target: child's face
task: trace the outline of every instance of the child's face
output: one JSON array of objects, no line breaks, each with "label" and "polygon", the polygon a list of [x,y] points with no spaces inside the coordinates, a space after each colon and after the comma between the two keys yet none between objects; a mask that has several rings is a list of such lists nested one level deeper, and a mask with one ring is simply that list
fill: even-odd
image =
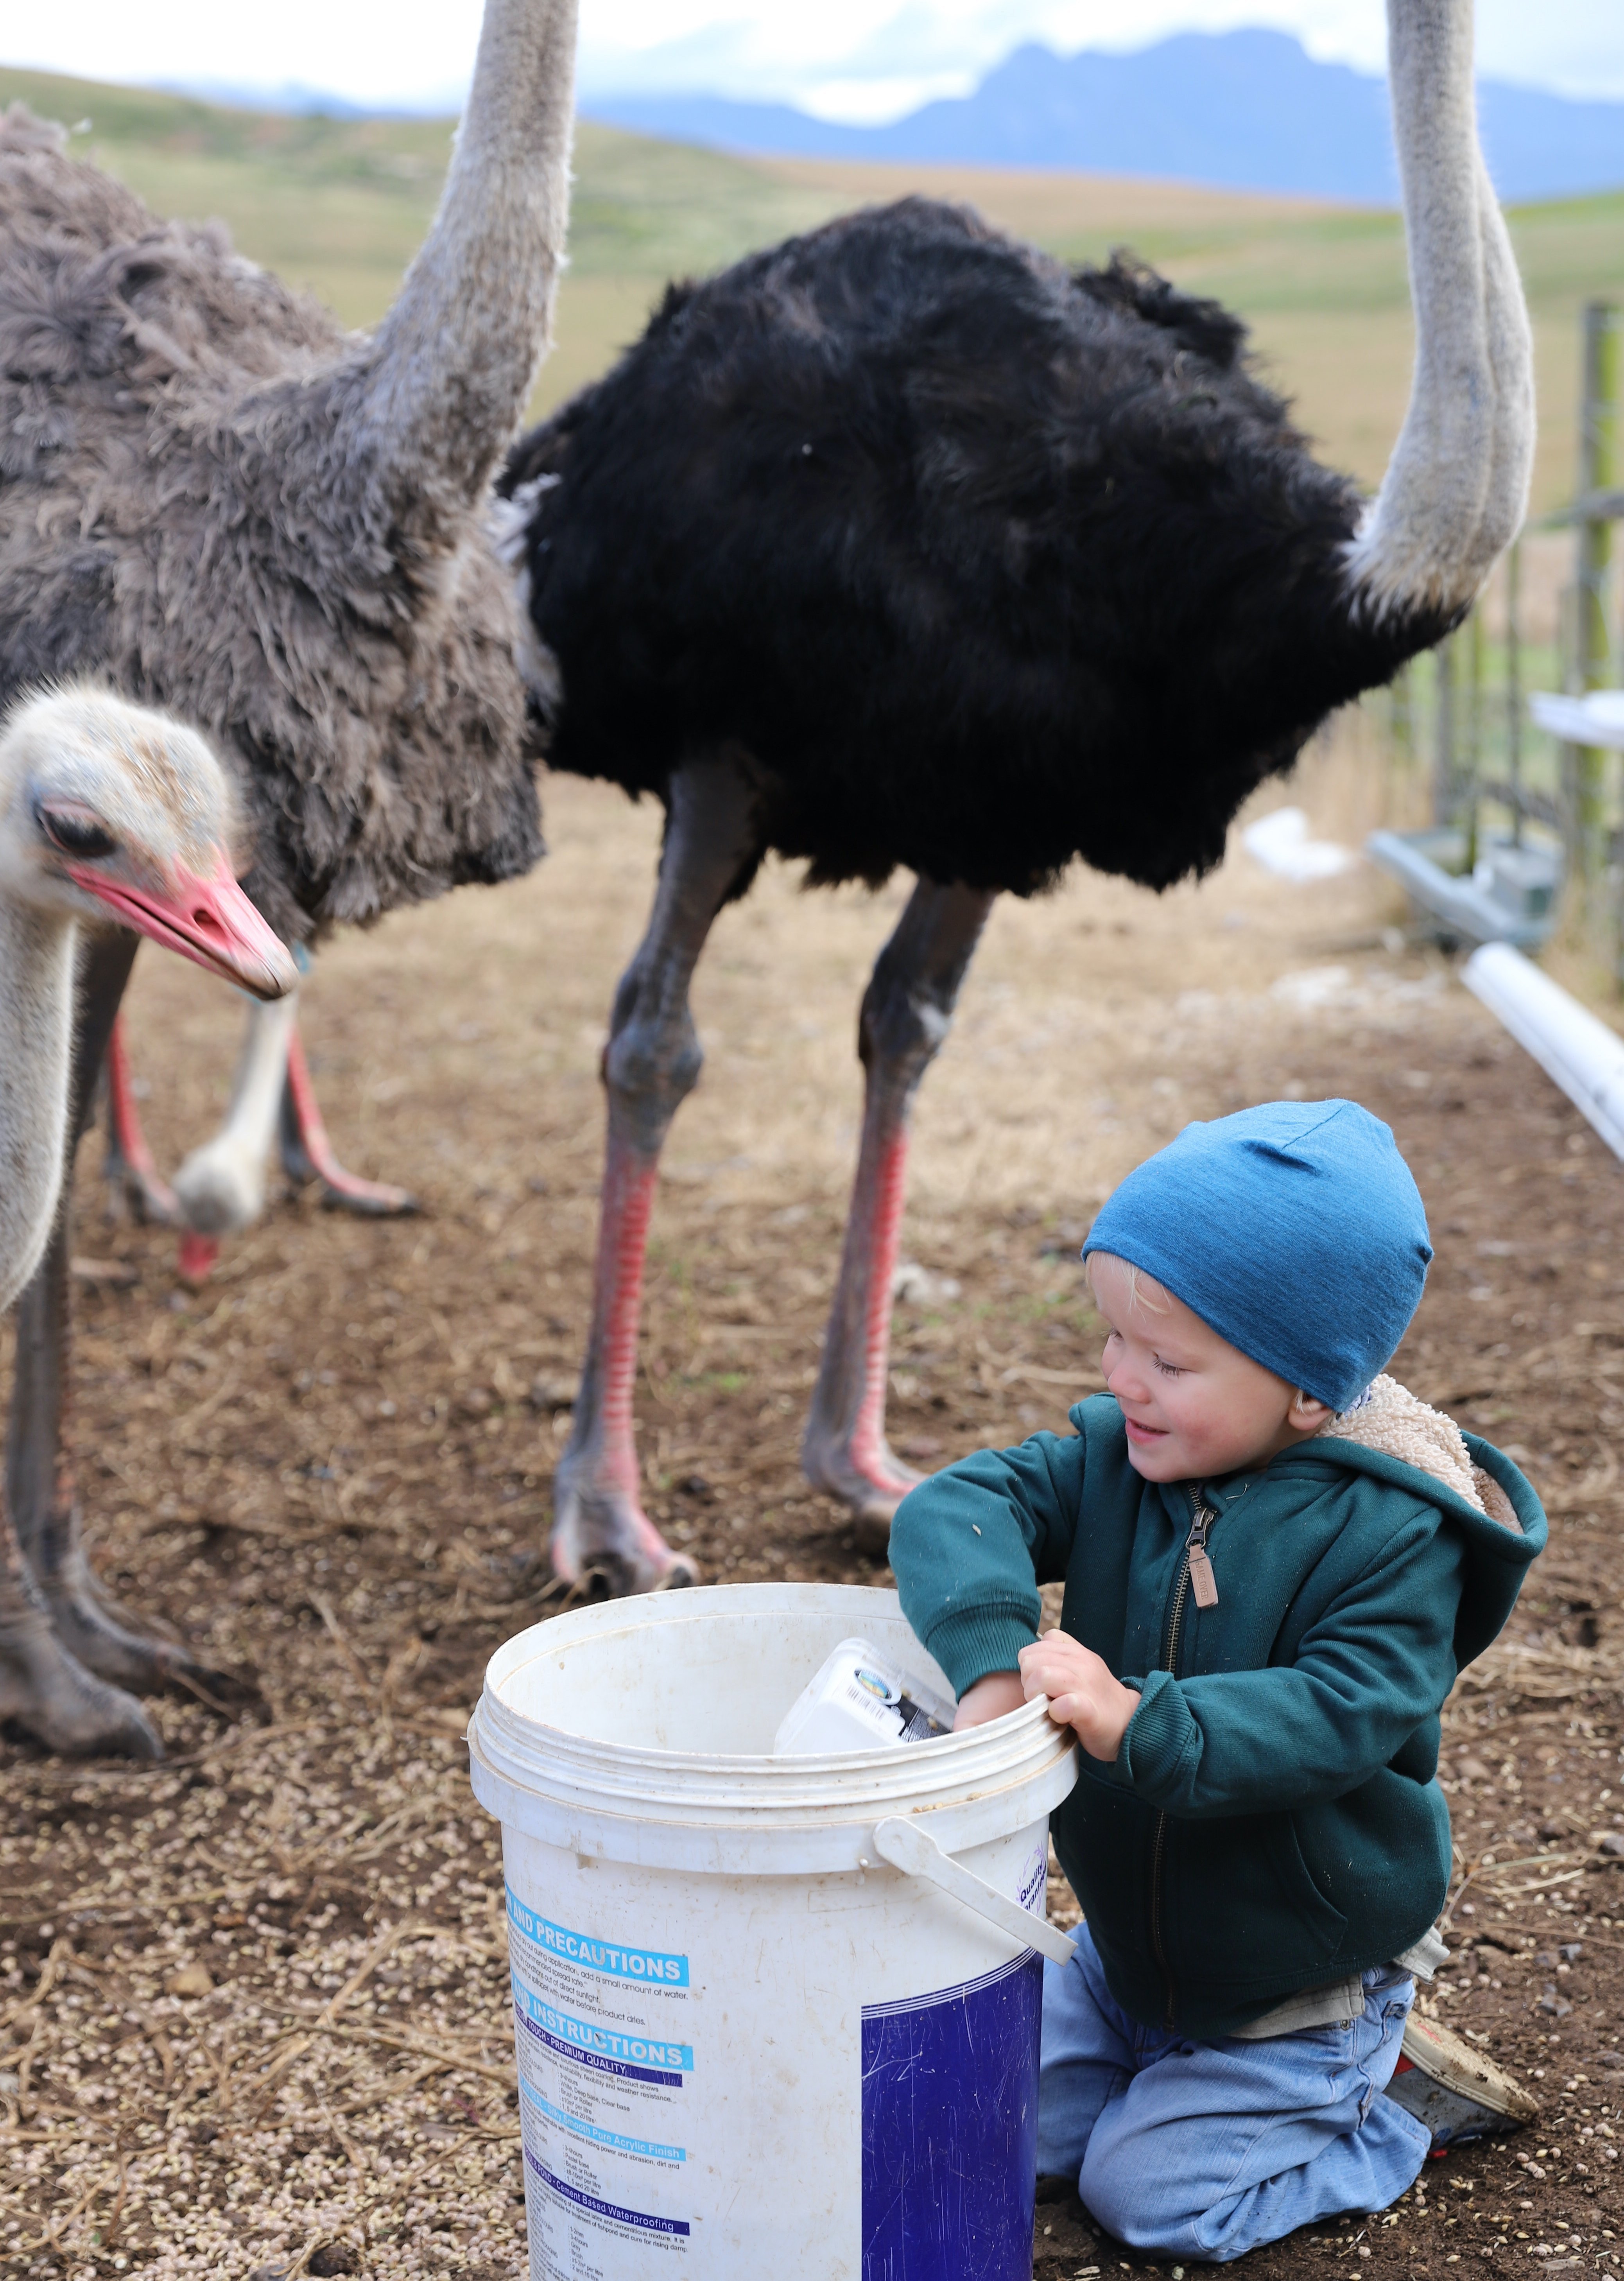
[{"label": "child's face", "polygon": [[1133,1465],[1147,1480],[1163,1481],[1209,1479],[1257,1466],[1319,1430],[1329,1414],[1326,1405],[1309,1397],[1230,1345],[1157,1280],[1110,1254],[1094,1253],[1087,1267],[1098,1311],[1109,1327],[1101,1365],[1109,1388],[1122,1409]]}]

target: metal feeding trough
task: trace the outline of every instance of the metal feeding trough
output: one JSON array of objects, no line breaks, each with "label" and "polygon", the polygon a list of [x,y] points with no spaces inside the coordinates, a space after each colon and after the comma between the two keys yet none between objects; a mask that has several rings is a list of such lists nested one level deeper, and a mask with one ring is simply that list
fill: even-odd
[{"label": "metal feeding trough", "polygon": [[1468,871],[1469,837],[1462,827],[1441,826],[1404,834],[1378,830],[1365,843],[1369,858],[1404,886],[1414,903],[1442,939],[1475,943],[1503,942],[1525,949],[1541,946],[1553,931],[1563,875],[1562,852],[1556,843],[1526,838],[1516,843],[1507,834],[1479,834],[1475,865]]}]

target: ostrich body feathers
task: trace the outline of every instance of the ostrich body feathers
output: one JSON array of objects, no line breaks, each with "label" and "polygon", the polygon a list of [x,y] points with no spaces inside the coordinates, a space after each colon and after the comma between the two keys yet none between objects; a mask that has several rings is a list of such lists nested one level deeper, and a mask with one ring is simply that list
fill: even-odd
[{"label": "ostrich body feathers", "polygon": [[91,673],[134,701],[164,706],[207,731],[238,772],[258,856],[246,886],[277,932],[292,940],[470,882],[503,880],[528,870],[542,851],[511,586],[472,508],[437,476],[369,460],[366,436],[343,419],[364,375],[369,344],[232,251],[223,230],[160,221],[116,181],[65,156],[60,133],[16,107],[0,121],[0,702],[39,679]]},{"label": "ostrich body feathers", "polygon": [[517,445],[498,487],[522,506],[530,616],[562,676],[549,764],[659,793],[685,753],[725,746],[746,754],[761,782],[761,847],[809,858],[814,880],[881,879],[899,862],[936,880],[1029,893],[1077,858],[1157,888],[1218,862],[1234,810],[1263,778],[1286,769],[1326,712],[1389,676],[1453,622],[1444,609],[1372,614],[1351,604],[1345,561],[1363,506],[1353,483],[1318,465],[1279,400],[1249,370],[1239,322],[1126,260],[1074,274],[954,207],[916,198],[851,215],[669,294],[642,338],[611,372]]}]

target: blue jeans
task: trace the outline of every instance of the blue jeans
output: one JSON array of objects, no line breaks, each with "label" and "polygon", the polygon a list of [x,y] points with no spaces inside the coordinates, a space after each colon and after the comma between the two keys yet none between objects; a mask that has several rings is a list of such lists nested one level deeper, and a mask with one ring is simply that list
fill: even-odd
[{"label": "blue jeans", "polygon": [[1381,2092],[1393,2075],[1415,1988],[1411,1976],[1388,1968],[1365,1973],[1365,2006],[1359,2018],[1256,2042],[1224,2037],[1207,2044],[1141,2025],[1113,2001],[1087,1925],[1079,1925],[1074,1960],[1044,1967],[1037,2172],[1076,2177],[1082,2201],[1119,2240],[1155,2254],[1225,2262],[1335,2212],[1383,2209],[1415,2181],[1430,2147],[1427,2129]]}]

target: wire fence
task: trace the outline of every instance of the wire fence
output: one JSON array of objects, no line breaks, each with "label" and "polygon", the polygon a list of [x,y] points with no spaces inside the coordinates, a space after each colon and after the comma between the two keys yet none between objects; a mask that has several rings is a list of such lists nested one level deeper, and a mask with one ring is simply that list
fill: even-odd
[{"label": "wire fence", "polygon": [[[1394,767],[1408,781],[1410,808],[1425,805],[1434,824],[1459,831],[1465,869],[1473,869],[1486,841],[1535,839],[1561,847],[1574,916],[1608,939],[1610,963],[1624,993],[1624,754],[1562,742],[1529,718],[1528,699],[1541,691],[1574,695],[1624,686],[1624,618],[1619,575],[1617,527],[1624,518],[1624,451],[1620,450],[1620,353],[1624,328],[1618,305],[1595,301],[1584,309],[1580,465],[1574,503],[1527,528],[1512,545],[1489,593],[1453,636],[1403,670],[1385,694],[1388,740]],[[1528,613],[1526,573],[1530,556],[1572,533],[1572,560],[1554,607]]]}]

